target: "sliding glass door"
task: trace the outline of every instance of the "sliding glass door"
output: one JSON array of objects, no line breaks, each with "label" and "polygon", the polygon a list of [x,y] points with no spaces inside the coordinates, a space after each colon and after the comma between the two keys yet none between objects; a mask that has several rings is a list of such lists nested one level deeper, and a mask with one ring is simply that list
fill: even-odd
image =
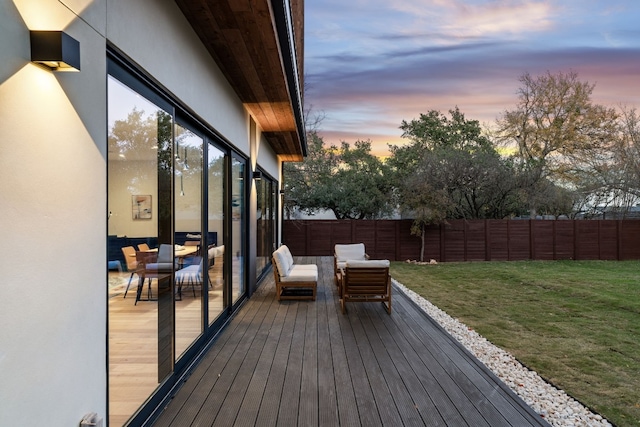
[{"label": "sliding glass door", "polygon": [[207,265],[207,252],[203,246],[202,224],[203,168],[203,155],[204,139],[185,124],[179,123],[175,127],[174,174],[174,216],[175,220],[174,243],[176,257],[175,264],[175,342],[177,360],[194,343],[204,330],[202,319],[204,282]]},{"label": "sliding glass door", "polygon": [[232,313],[232,305],[246,295],[246,196],[245,177],[247,160],[224,145],[215,133],[162,94],[143,83],[126,68],[110,61],[108,83],[108,305],[109,425],[120,425],[142,421],[176,381],[207,341]]},{"label": "sliding glass door", "polygon": [[257,222],[256,226],[257,230],[257,242],[256,277],[260,278],[270,264],[271,255],[276,248],[275,245],[276,240],[275,209],[276,205],[275,200],[275,196],[276,182],[263,175],[262,179],[256,182],[257,198],[257,214],[256,216]]},{"label": "sliding glass door", "polygon": [[231,271],[232,301],[235,302],[246,293],[245,283],[246,283],[246,231],[246,189],[245,185],[246,179],[246,162],[240,157],[233,153],[231,160],[231,216],[231,230],[233,238],[231,252],[232,265]]},{"label": "sliding glass door", "polygon": [[225,259],[229,259],[225,249],[225,193],[226,161],[227,157],[224,152],[212,144],[208,144],[207,186],[208,190],[207,203],[208,208],[207,225],[213,241],[209,243],[210,259],[208,269],[209,286],[208,295],[208,318],[211,325],[224,311],[228,306],[226,297],[227,293],[225,283]]},{"label": "sliding glass door", "polygon": [[160,329],[173,326],[173,307],[164,303],[167,293],[170,300],[171,272],[161,274],[145,270],[145,265],[157,260],[159,245],[171,242],[171,186],[173,121],[170,107],[143,97],[111,76],[108,82],[109,98],[108,118],[109,124],[108,145],[108,208],[109,260],[109,281],[108,297],[109,332],[109,425],[122,425],[134,414],[172,369],[173,348],[160,339]]}]

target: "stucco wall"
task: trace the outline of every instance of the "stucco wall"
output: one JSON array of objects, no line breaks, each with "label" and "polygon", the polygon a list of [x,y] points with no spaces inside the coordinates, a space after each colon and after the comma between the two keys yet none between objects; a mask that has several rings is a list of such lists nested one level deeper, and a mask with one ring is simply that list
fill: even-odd
[{"label": "stucco wall", "polygon": [[[0,196],[0,250],[2,254],[3,296],[0,300],[0,379],[0,425],[32,425],[75,426],[85,413],[95,411],[106,420],[106,297],[107,176],[106,47],[108,40],[129,56],[242,152],[249,153],[248,114],[172,0],[128,0],[0,0]],[[29,29],[34,30],[64,30],[80,42],[82,70],[78,73],[52,73],[30,63]],[[279,167],[269,147],[259,149],[260,164],[277,178]]]},{"label": "stucco wall", "polygon": [[148,72],[242,152],[249,153],[248,128],[248,114],[234,92],[173,1],[141,0],[109,0],[107,11],[107,38]]},{"label": "stucco wall", "polygon": [[[75,426],[85,413],[94,411],[106,417],[106,286],[105,267],[106,245],[106,136],[105,41],[103,37],[59,2],[53,0],[32,2],[0,0],[0,187],[0,241],[3,296],[0,300],[0,379],[0,426],[32,425]],[[78,73],[52,73],[30,63],[29,29],[63,30],[81,42],[82,71]]]}]

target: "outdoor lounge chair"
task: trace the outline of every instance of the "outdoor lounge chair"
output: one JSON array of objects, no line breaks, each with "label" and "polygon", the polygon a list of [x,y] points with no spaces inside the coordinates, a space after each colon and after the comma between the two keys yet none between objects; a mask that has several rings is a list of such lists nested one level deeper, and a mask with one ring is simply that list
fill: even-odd
[{"label": "outdoor lounge chair", "polygon": [[336,285],[340,288],[341,277],[344,272],[344,269],[348,260],[358,261],[370,259],[365,250],[365,245],[361,242],[356,244],[336,244],[334,247],[334,273]]},{"label": "outdoor lounge chair", "polygon": [[307,299],[312,300],[316,299],[318,272],[317,265],[313,264],[295,264],[292,256],[287,246],[283,245],[272,254],[272,260],[274,275],[276,286],[276,297],[278,301],[283,300],[303,300]]},{"label": "outdoor lounge chair", "polygon": [[388,314],[391,314],[391,279],[389,273],[389,266],[390,264],[388,260],[371,260],[369,261],[348,261],[344,270],[344,276],[341,282],[341,297],[340,301],[343,314],[346,313],[345,302],[382,302]]}]

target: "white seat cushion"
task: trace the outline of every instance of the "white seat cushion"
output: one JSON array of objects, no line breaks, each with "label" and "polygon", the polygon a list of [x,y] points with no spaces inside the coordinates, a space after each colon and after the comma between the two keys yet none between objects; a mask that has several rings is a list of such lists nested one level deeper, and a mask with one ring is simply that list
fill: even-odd
[{"label": "white seat cushion", "polygon": [[298,264],[294,265],[300,270],[310,270],[317,271],[317,265],[313,264]]},{"label": "white seat cushion", "polygon": [[347,268],[348,267],[356,268],[361,267],[365,267],[369,268],[376,267],[384,268],[390,266],[390,260],[349,260],[345,263]]},{"label": "white seat cushion", "polygon": [[285,283],[288,282],[317,282],[318,277],[318,273],[317,266],[312,264],[307,265],[293,265],[286,277],[281,277],[281,282]]}]

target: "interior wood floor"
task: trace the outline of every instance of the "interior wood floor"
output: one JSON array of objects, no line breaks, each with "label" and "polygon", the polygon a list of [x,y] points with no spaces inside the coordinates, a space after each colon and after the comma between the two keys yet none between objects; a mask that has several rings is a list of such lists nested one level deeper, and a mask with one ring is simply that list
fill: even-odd
[{"label": "interior wood floor", "polygon": [[[158,317],[157,301],[139,301],[135,304],[138,279],[135,274],[125,299],[124,292],[131,273],[110,272],[110,281],[109,301],[109,426],[122,426],[131,417],[158,386]],[[201,287],[197,285],[193,287],[183,285],[182,299],[175,302],[176,354],[181,355],[201,333]],[[218,283],[209,293],[209,312],[214,316],[222,311],[222,286]],[[152,279],[151,289],[153,297],[157,295],[157,281]],[[141,298],[147,298],[148,283],[145,282]],[[196,297],[192,296],[195,287]]]}]

